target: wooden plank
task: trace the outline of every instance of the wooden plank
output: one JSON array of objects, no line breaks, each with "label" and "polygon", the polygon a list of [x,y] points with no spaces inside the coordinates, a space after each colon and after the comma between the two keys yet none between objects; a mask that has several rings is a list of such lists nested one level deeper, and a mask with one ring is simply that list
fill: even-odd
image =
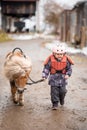
[{"label": "wooden plank", "polygon": [[85,47],[86,37],[86,32],[85,27],[82,27],[81,33],[82,31],[81,40],[81,48]]}]

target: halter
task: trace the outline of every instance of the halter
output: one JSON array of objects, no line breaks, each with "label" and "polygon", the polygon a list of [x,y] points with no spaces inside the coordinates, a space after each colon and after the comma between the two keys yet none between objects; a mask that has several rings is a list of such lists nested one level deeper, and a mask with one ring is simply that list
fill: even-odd
[{"label": "halter", "polygon": [[17,85],[15,81],[15,85],[19,94],[21,94],[25,91],[24,90],[28,89],[26,87],[22,88]]},{"label": "halter", "polygon": [[26,58],[26,57],[24,53],[21,48],[17,47],[13,49],[12,53],[14,54],[15,51],[18,50],[20,51],[22,55]]}]

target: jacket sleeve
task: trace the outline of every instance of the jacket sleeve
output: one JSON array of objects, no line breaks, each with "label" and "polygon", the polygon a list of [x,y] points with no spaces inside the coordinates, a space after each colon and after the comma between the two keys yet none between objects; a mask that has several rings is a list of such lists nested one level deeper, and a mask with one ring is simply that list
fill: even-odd
[{"label": "jacket sleeve", "polygon": [[67,61],[66,74],[67,75],[71,76],[72,72],[72,66],[70,62],[68,61]]},{"label": "jacket sleeve", "polygon": [[42,78],[46,78],[46,80],[50,72],[51,64],[50,59],[46,65],[45,63],[42,73]]}]

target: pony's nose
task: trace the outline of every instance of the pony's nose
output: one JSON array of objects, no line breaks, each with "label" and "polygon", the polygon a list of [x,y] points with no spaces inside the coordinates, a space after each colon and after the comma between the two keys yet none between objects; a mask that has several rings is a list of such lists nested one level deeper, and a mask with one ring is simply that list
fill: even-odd
[{"label": "pony's nose", "polygon": [[18,93],[23,93],[25,89],[26,90],[28,88],[23,87],[25,88],[17,88]]}]

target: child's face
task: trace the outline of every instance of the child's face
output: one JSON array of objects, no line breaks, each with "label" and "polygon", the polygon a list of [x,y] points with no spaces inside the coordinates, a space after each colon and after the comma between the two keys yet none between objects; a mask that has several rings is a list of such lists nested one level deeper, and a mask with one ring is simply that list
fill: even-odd
[{"label": "child's face", "polygon": [[56,53],[54,54],[56,58],[61,60],[63,58],[64,54],[62,53]]}]

